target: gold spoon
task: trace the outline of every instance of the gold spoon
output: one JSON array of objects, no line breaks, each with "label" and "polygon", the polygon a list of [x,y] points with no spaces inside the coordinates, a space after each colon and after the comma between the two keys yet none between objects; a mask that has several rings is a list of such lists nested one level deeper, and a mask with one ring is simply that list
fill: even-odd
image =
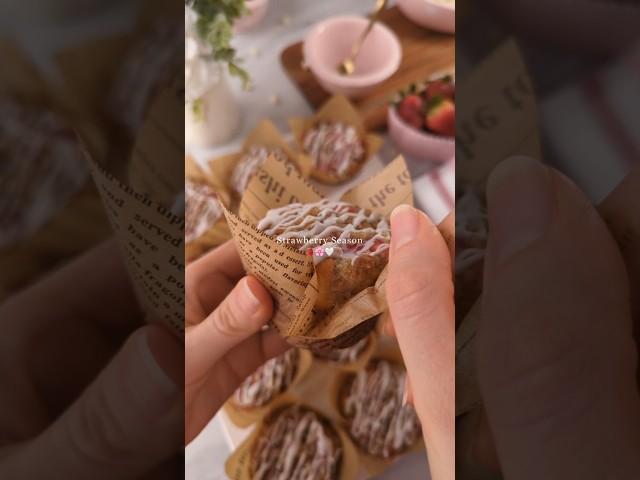
[{"label": "gold spoon", "polygon": [[372,29],[380,14],[385,8],[389,0],[376,0],[376,5],[375,10],[371,13],[369,22],[366,28],[352,47],[350,55],[336,67],[341,75],[348,76],[352,75],[355,70],[355,61],[366,38]]}]

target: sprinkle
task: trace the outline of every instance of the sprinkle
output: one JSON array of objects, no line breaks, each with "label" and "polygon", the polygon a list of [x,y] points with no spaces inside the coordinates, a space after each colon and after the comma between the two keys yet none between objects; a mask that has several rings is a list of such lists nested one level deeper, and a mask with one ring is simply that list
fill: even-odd
[{"label": "sprinkle", "polygon": [[280,23],[284,26],[290,25],[292,21],[292,19],[290,16],[286,15],[284,15],[281,19]]}]

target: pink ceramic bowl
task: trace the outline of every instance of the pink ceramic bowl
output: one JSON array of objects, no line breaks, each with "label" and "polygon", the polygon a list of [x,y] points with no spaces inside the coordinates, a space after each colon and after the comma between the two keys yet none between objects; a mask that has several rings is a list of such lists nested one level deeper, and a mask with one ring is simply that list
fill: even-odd
[{"label": "pink ceramic bowl", "polygon": [[269,0],[246,0],[245,4],[249,12],[249,13],[238,19],[236,21],[234,25],[234,30],[238,33],[245,32],[254,28],[262,21],[266,14],[269,3]]},{"label": "pink ceramic bowl", "polygon": [[402,154],[419,160],[430,161],[436,163],[445,163],[455,155],[455,139],[434,134],[418,130],[404,122],[398,114],[395,106],[391,105],[388,108],[388,127],[390,136],[394,144]]},{"label": "pink ceramic bowl", "polygon": [[402,57],[402,48],[396,35],[385,25],[377,23],[367,37],[356,60],[355,72],[350,77],[339,74],[337,67],[349,54],[353,45],[367,26],[368,19],[354,16],[341,16],[331,18],[321,22],[313,27],[305,39],[303,46],[305,62],[321,85],[328,91],[354,98],[364,97],[395,73],[400,65]]},{"label": "pink ceramic bowl", "polygon": [[455,33],[455,3],[450,5],[444,0],[397,0],[397,4],[402,13],[415,23],[426,28],[446,33]]}]

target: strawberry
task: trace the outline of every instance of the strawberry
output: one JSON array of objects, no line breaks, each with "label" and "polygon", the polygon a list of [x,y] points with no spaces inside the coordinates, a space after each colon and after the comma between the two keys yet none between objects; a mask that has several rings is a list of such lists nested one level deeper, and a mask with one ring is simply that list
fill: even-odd
[{"label": "strawberry", "polygon": [[438,96],[429,101],[425,122],[427,129],[433,132],[451,137],[455,136],[455,105],[450,99]]},{"label": "strawberry", "polygon": [[398,114],[405,122],[417,129],[422,129],[424,125],[424,119],[423,115],[424,101],[420,96],[415,94],[404,97],[398,105]]},{"label": "strawberry", "polygon": [[453,100],[455,97],[455,86],[453,82],[451,77],[447,76],[440,79],[435,80],[427,84],[424,94],[425,99],[429,100],[438,96]]}]

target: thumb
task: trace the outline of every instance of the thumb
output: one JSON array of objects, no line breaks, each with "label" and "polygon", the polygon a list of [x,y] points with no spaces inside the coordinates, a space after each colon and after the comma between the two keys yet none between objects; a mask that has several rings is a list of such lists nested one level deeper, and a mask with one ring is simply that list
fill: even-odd
[{"label": "thumb", "polygon": [[490,230],[485,266],[482,318],[478,328],[478,378],[505,477],[522,479],[589,478],[631,478],[640,475],[640,403],[634,380],[636,353],[632,338],[628,287],[624,266],[617,248],[606,227],[588,201],[569,180],[534,160],[518,157],[503,162],[490,177],[487,190]]},{"label": "thumb", "polygon": [[213,365],[232,349],[262,329],[272,316],[273,308],[273,302],[269,293],[266,289],[256,278],[248,276],[240,280],[233,289],[217,307],[204,321],[188,329],[185,339],[186,355],[185,359],[187,376],[185,385],[190,385],[206,376]]},{"label": "thumb", "polygon": [[422,424],[433,479],[453,478],[455,438],[454,433],[454,404],[455,346],[453,291],[450,254],[442,235],[425,214],[407,205],[396,207],[391,216],[392,237],[388,273],[385,289],[395,332],[409,376],[414,404]]},{"label": "thumb", "polygon": [[182,405],[183,348],[172,335],[159,326],[146,326],[133,333],[113,359],[69,409],[41,435],[15,452],[5,464],[8,468],[6,478],[43,478],[56,479],[89,478],[97,480],[136,478],[178,452],[181,445],[183,424]]}]

